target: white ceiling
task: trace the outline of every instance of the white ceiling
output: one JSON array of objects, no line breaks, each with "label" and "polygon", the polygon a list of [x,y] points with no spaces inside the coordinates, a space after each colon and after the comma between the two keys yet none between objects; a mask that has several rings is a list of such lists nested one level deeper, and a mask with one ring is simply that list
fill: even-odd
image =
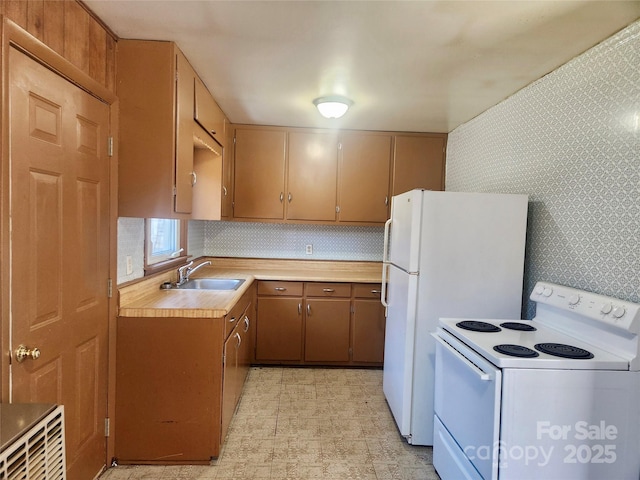
[{"label": "white ceiling", "polygon": [[[412,1],[299,1],[83,0],[120,38],[175,40],[233,123],[375,130],[442,132],[450,131],[618,31],[640,17],[640,1],[528,1],[434,0]],[[342,93],[355,103],[341,120],[323,120],[311,102],[315,97]]]}]

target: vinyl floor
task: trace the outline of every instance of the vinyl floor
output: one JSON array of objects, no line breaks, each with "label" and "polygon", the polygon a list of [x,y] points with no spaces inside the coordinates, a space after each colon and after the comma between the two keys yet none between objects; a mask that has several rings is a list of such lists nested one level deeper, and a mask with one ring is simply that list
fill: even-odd
[{"label": "vinyl floor", "polygon": [[209,466],[117,466],[100,475],[99,480],[235,479],[314,480],[434,480],[440,479],[432,466],[432,448],[408,445],[398,432],[382,392],[382,370],[356,369],[253,367],[249,373],[239,405],[220,457]]}]

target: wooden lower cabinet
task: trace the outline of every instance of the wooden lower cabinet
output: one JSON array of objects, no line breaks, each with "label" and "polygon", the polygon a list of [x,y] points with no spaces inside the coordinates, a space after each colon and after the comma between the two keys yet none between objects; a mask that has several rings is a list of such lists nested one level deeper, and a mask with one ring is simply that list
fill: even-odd
[{"label": "wooden lower cabinet", "polygon": [[225,439],[237,405],[241,395],[244,384],[251,362],[251,347],[252,343],[251,332],[251,305],[249,305],[240,316],[233,330],[225,342],[223,352],[223,387],[221,439]]},{"label": "wooden lower cabinet", "polygon": [[[117,324],[116,367],[115,458],[121,464],[207,464],[219,455],[228,427],[237,405],[250,364],[252,347],[253,287],[241,297],[233,309],[223,318],[118,317]],[[234,325],[230,331],[228,325]]]},{"label": "wooden lower cabinet", "polygon": [[119,463],[205,463],[218,456],[220,445],[220,415],[222,392],[222,353],[223,319],[173,318],[141,318],[119,317],[117,329],[116,391],[115,456]]},{"label": "wooden lower cabinet", "polygon": [[384,358],[384,345],[386,320],[385,315],[385,309],[379,300],[359,299],[355,299],[353,303],[352,330],[352,360],[355,362],[382,363]]},{"label": "wooden lower cabinet", "polygon": [[305,349],[304,360],[311,362],[349,362],[350,334],[350,298],[345,299],[307,299],[305,311],[306,315],[305,336]]},{"label": "wooden lower cabinet", "polygon": [[302,298],[266,297],[259,297],[257,307],[256,342],[256,360],[287,361],[293,361],[298,362],[302,360],[303,333],[302,312]]},{"label": "wooden lower cabinet", "polygon": [[366,366],[381,366],[383,361],[385,320],[384,309],[380,302],[380,284],[327,283],[317,282],[284,282],[260,281],[258,287],[255,363],[260,364]]}]

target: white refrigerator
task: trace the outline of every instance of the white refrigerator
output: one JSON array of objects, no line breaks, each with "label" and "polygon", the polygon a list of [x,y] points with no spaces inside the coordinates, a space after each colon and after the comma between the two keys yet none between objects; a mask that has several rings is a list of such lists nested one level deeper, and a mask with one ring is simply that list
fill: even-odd
[{"label": "white refrigerator", "polygon": [[519,319],[521,315],[528,197],[524,195],[427,191],[418,189],[393,197],[390,217],[385,226],[382,301],[386,308],[386,322],[383,379],[383,388],[386,399],[401,434],[412,445],[433,445],[433,415],[435,341],[430,334],[435,331],[440,317],[458,317],[508,319]]}]

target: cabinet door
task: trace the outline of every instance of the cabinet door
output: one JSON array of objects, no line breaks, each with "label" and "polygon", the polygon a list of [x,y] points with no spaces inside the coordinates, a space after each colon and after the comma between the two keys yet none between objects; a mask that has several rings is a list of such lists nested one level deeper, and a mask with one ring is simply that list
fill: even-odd
[{"label": "cabinet door", "polygon": [[350,320],[350,299],[307,299],[305,311],[305,361],[349,362],[350,334],[349,330]]},{"label": "cabinet door", "polygon": [[176,49],[177,61],[176,138],[175,193],[175,213],[191,213],[192,207],[193,186],[195,182],[194,161],[194,144],[193,140],[194,128],[193,114],[194,110],[194,85],[195,73],[182,53]]},{"label": "cabinet door", "polygon": [[264,130],[242,129],[238,128],[235,133],[236,142],[235,150],[234,209],[234,218],[284,219],[284,202],[285,156],[286,132],[275,130]]},{"label": "cabinet door", "polygon": [[397,135],[395,141],[393,168],[393,177],[392,196],[417,188],[422,188],[432,190],[444,190],[444,152],[446,136],[405,136]]},{"label": "cabinet door", "polygon": [[385,312],[379,298],[374,300],[366,299],[354,299],[354,306],[352,332],[352,360],[355,362],[365,362],[382,363],[384,355],[385,319]]},{"label": "cabinet door", "polygon": [[237,374],[236,378],[237,386],[236,390],[237,392],[236,404],[239,401],[250,366],[251,362],[251,349],[253,345],[251,331],[251,322],[252,320],[250,316],[251,308],[248,308],[243,315],[240,321],[238,328],[241,338],[241,342],[239,349],[237,363]]},{"label": "cabinet door", "polygon": [[225,131],[226,122],[224,113],[220,108],[202,81],[196,75],[195,82],[195,105],[194,118],[199,124],[223,146],[226,144]]},{"label": "cabinet door", "polygon": [[347,133],[341,137],[341,150],[339,168],[339,213],[338,217],[340,222],[353,222],[384,223],[388,216],[390,163],[391,153],[391,136],[362,133]]},{"label": "cabinet door", "polygon": [[227,432],[235,410],[237,396],[238,380],[238,365],[239,351],[242,341],[238,327],[236,327],[224,344],[223,363],[223,380],[222,403],[221,435],[220,440],[222,444],[226,437]]},{"label": "cabinet door", "polygon": [[228,218],[233,215],[232,207],[233,193],[233,160],[234,156],[233,137],[233,133],[230,129],[226,129],[227,133],[227,140],[226,145],[223,149],[222,160],[222,188],[221,213],[221,217]]},{"label": "cabinet door", "polygon": [[256,359],[270,361],[300,361],[302,357],[303,326],[302,319],[302,298],[260,297],[258,301],[258,306],[256,324]]},{"label": "cabinet door", "polygon": [[331,132],[315,133],[296,132],[289,133],[289,144],[287,210],[287,219],[300,220],[335,221],[336,213],[336,205],[338,149],[337,135]]},{"label": "cabinet door", "polygon": [[119,108],[118,175],[118,211],[120,216],[168,218],[174,217],[175,134],[176,68],[176,50],[172,42],[151,42],[121,39],[118,43],[117,63]]}]

